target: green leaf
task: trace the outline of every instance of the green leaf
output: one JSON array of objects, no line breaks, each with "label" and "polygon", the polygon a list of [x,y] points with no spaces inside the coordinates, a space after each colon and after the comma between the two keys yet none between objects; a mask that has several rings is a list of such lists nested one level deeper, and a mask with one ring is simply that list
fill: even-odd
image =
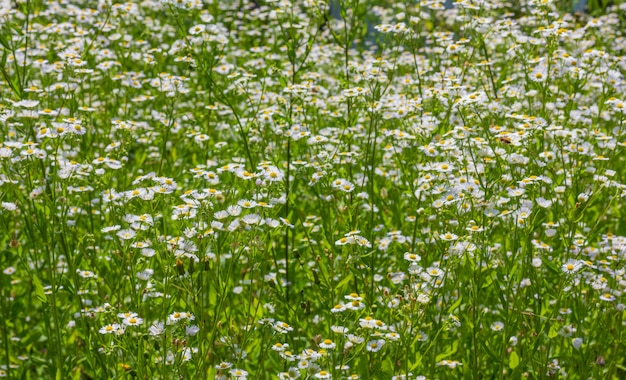
[{"label": "green leaf", "polygon": [[[555,274],[559,274],[561,273],[560,268],[555,265],[552,261],[544,260],[543,262],[545,266],[546,267]],[[550,288],[549,288],[547,289],[552,289]]]},{"label": "green leaf", "polygon": [[459,297],[449,308],[447,312],[448,314],[452,314],[458,307],[462,302],[462,298],[460,295]]},{"label": "green leaf", "polygon": [[550,339],[557,337],[559,333],[559,329],[557,325],[555,324],[553,324],[550,328],[548,335]]},{"label": "green leaf", "polygon": [[416,352],[415,359],[415,363],[412,364],[410,368],[411,371],[415,370],[420,365],[422,361],[422,357],[420,353],[418,352]]},{"label": "green leaf", "polygon": [[383,362],[382,365],[382,372],[390,377],[393,375],[394,371],[392,360],[393,359],[389,358]]},{"label": "green leaf", "polygon": [[447,351],[443,353],[436,356],[436,362],[438,362],[449,357],[457,352],[458,348],[458,342],[459,341],[455,340],[452,345],[453,346],[448,347]]},{"label": "green leaf", "polygon": [[[4,49],[9,50],[10,50],[10,47],[8,39],[4,36],[6,36],[4,30],[0,30],[0,44]],[[4,63],[3,64],[4,66]]]},{"label": "green leaf", "polygon": [[23,36],[24,35],[24,31],[23,31],[21,26],[16,23],[11,22],[6,25],[8,26],[16,32],[19,36]]},{"label": "green leaf", "polygon": [[75,370],[77,371],[73,371],[72,376],[73,376],[73,380],[80,380],[82,375],[82,374],[80,370]]},{"label": "green leaf", "polygon": [[514,369],[519,366],[520,360],[518,354],[514,351],[512,351],[510,355],[509,363],[509,367],[510,369]]},{"label": "green leaf", "polygon": [[336,283],[335,289],[340,290],[338,291],[343,291],[345,286],[350,283],[350,282],[353,278],[353,274],[349,274],[344,278],[337,284]]},{"label": "green leaf", "polygon": [[280,76],[279,75],[278,79],[281,86],[281,87],[286,88],[288,85],[287,81],[284,77]]},{"label": "green leaf", "polygon": [[485,279],[485,280],[481,287],[483,289],[487,288],[492,285],[496,276],[496,274],[495,272],[491,272]]},{"label": "green leaf", "polygon": [[47,297],[45,294],[44,289],[38,277],[33,273],[32,281],[33,283],[34,289],[34,293],[38,300],[42,302],[42,303],[46,303],[47,301]]},{"label": "green leaf", "polygon": [[493,352],[487,343],[488,342],[482,341],[480,343],[484,350],[490,357],[495,362],[499,361],[499,359],[497,355]]}]

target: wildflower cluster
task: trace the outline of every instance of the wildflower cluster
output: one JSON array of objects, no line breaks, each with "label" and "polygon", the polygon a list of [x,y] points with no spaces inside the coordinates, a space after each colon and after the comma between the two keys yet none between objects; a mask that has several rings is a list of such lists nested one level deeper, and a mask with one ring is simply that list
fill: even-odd
[{"label": "wildflower cluster", "polygon": [[575,376],[582,378],[617,378],[624,376],[626,263],[626,229],[620,205],[626,195],[626,45],[624,4],[613,6],[598,18],[561,12],[552,1],[488,2],[478,0],[398,2],[344,0],[336,2],[175,0],[72,2],[51,0],[0,3],[0,221],[5,232],[0,235],[0,334],[5,354],[0,356],[0,377],[23,378],[54,372],[56,377],[116,378],[128,376],[147,378],[407,379]]}]

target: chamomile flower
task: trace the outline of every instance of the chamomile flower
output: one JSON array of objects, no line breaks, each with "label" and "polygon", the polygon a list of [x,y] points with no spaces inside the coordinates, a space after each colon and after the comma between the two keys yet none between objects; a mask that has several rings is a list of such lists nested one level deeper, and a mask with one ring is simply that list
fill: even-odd
[{"label": "chamomile flower", "polygon": [[421,261],[421,257],[418,255],[413,253],[407,252],[405,252],[404,257],[404,259],[412,263],[415,263]]},{"label": "chamomile flower", "polygon": [[336,345],[333,341],[329,339],[326,339],[321,342],[320,342],[319,346],[324,349],[331,350],[335,348],[336,346]]},{"label": "chamomile flower", "polygon": [[276,331],[280,333],[285,334],[289,332],[293,331],[293,327],[286,323],[281,321],[276,321],[273,326],[275,330]]},{"label": "chamomile flower", "polygon": [[109,324],[102,327],[99,331],[100,334],[110,334],[114,333],[120,329],[121,327],[119,324],[115,323],[111,324]]},{"label": "chamomile flower", "polygon": [[503,323],[499,321],[492,323],[490,329],[491,327],[491,330],[498,332],[498,331],[502,331],[504,328],[504,323]]},{"label": "chamomile flower", "polygon": [[581,269],[583,265],[580,260],[569,259],[567,262],[562,265],[561,269],[563,273],[568,274],[573,274],[577,272]]},{"label": "chamomile flower", "polygon": [[127,326],[138,326],[142,324],[143,324],[143,319],[138,317],[133,316],[128,318],[123,319],[122,323]]},{"label": "chamomile flower", "polygon": [[615,301],[616,297],[612,294],[608,292],[605,292],[599,296],[599,299],[606,302],[611,302]]},{"label": "chamomile flower", "polygon": [[240,379],[242,380],[247,378],[248,374],[248,372],[242,369],[234,368],[229,371],[230,375],[234,377],[236,379]]},{"label": "chamomile flower", "polygon": [[324,370],[322,370],[314,375],[315,378],[320,379],[331,379],[332,377],[330,373]]},{"label": "chamomile flower", "polygon": [[161,322],[155,322],[150,326],[149,331],[150,335],[154,336],[158,336],[162,335],[165,331],[164,324]]},{"label": "chamomile flower", "polygon": [[442,360],[436,363],[437,366],[446,366],[449,368],[453,369],[457,367],[458,366],[462,366],[462,363],[457,361],[451,360]]},{"label": "chamomile flower", "polygon": [[385,344],[386,343],[384,339],[378,339],[376,340],[372,340],[368,342],[366,346],[366,350],[369,352],[376,352],[380,351]]}]

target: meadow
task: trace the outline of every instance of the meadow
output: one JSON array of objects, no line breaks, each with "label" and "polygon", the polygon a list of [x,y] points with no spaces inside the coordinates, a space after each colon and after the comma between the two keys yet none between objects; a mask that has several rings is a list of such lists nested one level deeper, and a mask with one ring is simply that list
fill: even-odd
[{"label": "meadow", "polygon": [[442,0],[400,1],[371,0],[293,1],[146,0],[116,3],[111,0],[0,0],[0,379],[537,379],[626,379],[626,213],[622,208],[626,194],[626,4],[622,0],[595,12],[574,13],[553,0],[458,0],[449,9]]}]

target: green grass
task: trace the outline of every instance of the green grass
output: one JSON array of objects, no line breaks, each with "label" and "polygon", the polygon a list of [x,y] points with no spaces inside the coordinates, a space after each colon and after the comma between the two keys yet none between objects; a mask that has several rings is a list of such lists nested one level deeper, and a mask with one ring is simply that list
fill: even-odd
[{"label": "green grass", "polygon": [[329,16],[329,4],[318,1],[229,1],[51,2],[28,0],[0,5],[0,245],[0,376],[12,379],[325,379],[506,379],[528,378],[619,379],[626,376],[624,321],[626,278],[626,216],[621,208],[626,192],[624,122],[626,118],[625,9],[618,4],[596,18],[559,13],[559,3],[536,1],[514,3],[464,1],[447,10],[437,1],[399,2],[343,0],[332,3],[340,17]]}]

